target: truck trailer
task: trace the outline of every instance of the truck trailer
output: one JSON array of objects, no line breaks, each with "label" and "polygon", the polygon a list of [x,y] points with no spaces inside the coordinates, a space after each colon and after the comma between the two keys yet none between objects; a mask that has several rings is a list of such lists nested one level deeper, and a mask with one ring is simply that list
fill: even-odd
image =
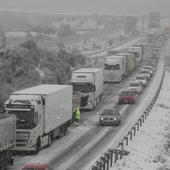
[{"label": "truck trailer", "polygon": [[101,98],[103,94],[103,69],[93,68],[81,68],[83,69],[79,69],[72,72],[72,75],[71,82],[73,86],[73,92],[75,93],[79,93],[81,100],[80,104],[80,108],[83,109],[93,110],[100,101]]},{"label": "truck trailer", "polygon": [[72,119],[72,85],[46,85],[42,85],[36,86],[11,93],[9,100],[5,103],[4,107],[5,113],[12,114],[16,115],[17,119],[16,126],[16,146],[12,150],[19,151],[23,151],[37,153],[42,148],[46,146],[50,146],[52,140],[58,137],[64,136],[66,134],[69,124]]},{"label": "truck trailer", "polygon": [[113,56],[109,56],[105,57],[104,66],[105,70],[104,68],[104,82],[121,82],[122,79],[127,75],[127,71],[126,56],[122,55],[123,56],[117,55],[111,55]]},{"label": "truck trailer", "polygon": [[129,74],[135,70],[136,66],[136,62],[135,57],[133,53],[122,52],[118,52],[120,53],[117,53],[117,55],[124,56],[126,56],[126,66],[127,64],[126,70],[127,74]]},{"label": "truck trailer", "polygon": [[14,115],[0,114],[0,170],[7,170],[9,165],[12,165],[13,163],[12,155],[10,149],[11,148],[15,146],[16,138],[16,119]]},{"label": "truck trailer", "polygon": [[131,46],[128,50],[128,52],[134,54],[136,62],[136,64],[138,67],[143,60],[143,47],[141,46]]}]

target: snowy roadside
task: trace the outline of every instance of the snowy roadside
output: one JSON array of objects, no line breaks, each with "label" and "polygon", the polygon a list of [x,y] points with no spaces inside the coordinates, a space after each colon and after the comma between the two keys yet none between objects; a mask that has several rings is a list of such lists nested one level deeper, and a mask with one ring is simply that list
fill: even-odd
[{"label": "snowy roadside", "polygon": [[109,169],[112,170],[153,170],[158,169],[156,170],[170,169],[170,72],[166,71],[164,81],[158,98],[151,112],[149,117],[148,117],[143,125],[140,129],[140,131],[136,133],[138,134],[132,139],[134,140],[130,141],[128,146],[123,149],[127,150],[130,151],[130,152],[128,156],[124,156],[122,160],[118,160],[116,164],[113,164],[113,167]]}]

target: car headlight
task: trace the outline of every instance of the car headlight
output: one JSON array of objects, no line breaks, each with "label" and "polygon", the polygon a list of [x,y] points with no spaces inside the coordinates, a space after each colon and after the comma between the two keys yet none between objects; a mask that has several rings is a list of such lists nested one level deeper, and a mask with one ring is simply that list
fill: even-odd
[{"label": "car headlight", "polygon": [[114,120],[117,120],[117,118],[114,118]]},{"label": "car headlight", "polygon": [[103,120],[105,118],[101,117],[100,116],[100,120]]}]

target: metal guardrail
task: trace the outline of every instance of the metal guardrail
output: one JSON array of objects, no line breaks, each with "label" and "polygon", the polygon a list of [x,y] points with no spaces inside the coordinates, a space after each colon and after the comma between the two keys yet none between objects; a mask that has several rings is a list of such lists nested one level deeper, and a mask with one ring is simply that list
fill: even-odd
[{"label": "metal guardrail", "polygon": [[128,146],[129,143],[137,133],[140,129],[140,128],[143,124],[149,115],[151,110],[153,107],[158,97],[160,90],[162,86],[163,81],[165,73],[165,63],[164,65],[163,72],[161,80],[157,90],[155,94],[152,98],[150,102],[147,106],[144,111],[140,116],[136,122],[127,133],[120,141],[117,146],[118,147],[112,148],[110,148],[104,153],[99,158],[91,167],[90,170],[109,170],[113,165],[114,162],[115,164],[118,160],[124,158],[122,157],[129,154],[129,151],[125,150],[124,147],[124,146]]}]

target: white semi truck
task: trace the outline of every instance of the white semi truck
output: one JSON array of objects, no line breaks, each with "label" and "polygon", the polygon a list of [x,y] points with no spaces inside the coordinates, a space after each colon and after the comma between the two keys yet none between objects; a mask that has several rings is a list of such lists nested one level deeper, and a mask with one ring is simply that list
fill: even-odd
[{"label": "white semi truck", "polygon": [[16,119],[14,115],[0,114],[0,170],[7,170],[9,165],[12,165],[13,163],[13,161],[10,149],[15,146],[16,138]]},{"label": "white semi truck", "polygon": [[138,67],[143,60],[143,57],[144,49],[142,45],[137,45],[135,46],[136,45],[132,46],[128,49],[128,52],[134,54],[136,62],[136,64]]},{"label": "white semi truck", "polygon": [[19,151],[24,151],[37,152],[43,147],[51,145],[51,141],[57,137],[60,137],[66,134],[69,123],[72,118],[72,85],[40,85],[29,88],[15,92],[11,93],[9,100],[5,103],[4,107],[5,113],[12,114],[16,115],[17,119],[16,126],[16,147],[12,150]]},{"label": "white semi truck", "polygon": [[120,82],[127,74],[127,67],[126,56],[122,55],[123,56],[115,55],[111,55],[113,56],[108,56],[105,58],[104,65],[104,82]]},{"label": "white semi truck", "polygon": [[86,109],[93,110],[99,102],[103,94],[103,69],[93,68],[83,68],[72,72],[72,77],[71,82],[73,86],[73,91],[79,93],[81,99],[80,106],[81,109]]}]

